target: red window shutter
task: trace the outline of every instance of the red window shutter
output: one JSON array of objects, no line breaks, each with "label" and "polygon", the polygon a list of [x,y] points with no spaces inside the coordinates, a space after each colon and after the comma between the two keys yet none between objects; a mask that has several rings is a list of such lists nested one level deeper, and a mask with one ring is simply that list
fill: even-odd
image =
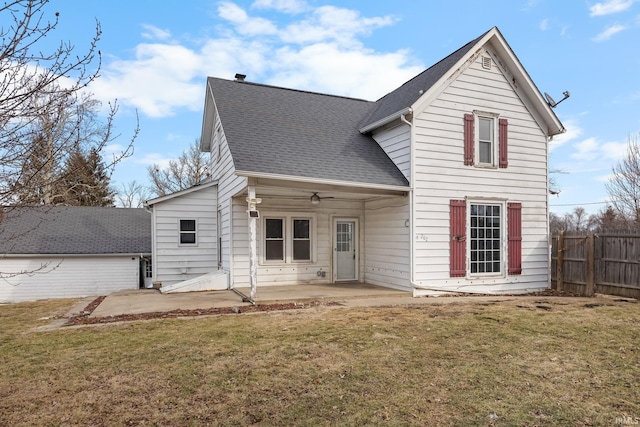
[{"label": "red window shutter", "polygon": [[513,275],[518,275],[522,273],[522,207],[521,203],[508,203],[507,209],[508,213],[508,274]]},{"label": "red window shutter", "polygon": [[475,120],[473,114],[465,114],[464,117],[464,165],[474,165],[474,147],[475,143],[474,132]]},{"label": "red window shutter", "polygon": [[507,168],[508,164],[508,123],[507,119],[501,118],[499,121],[499,168]]},{"label": "red window shutter", "polygon": [[450,200],[450,277],[466,277],[466,204],[465,200]]}]

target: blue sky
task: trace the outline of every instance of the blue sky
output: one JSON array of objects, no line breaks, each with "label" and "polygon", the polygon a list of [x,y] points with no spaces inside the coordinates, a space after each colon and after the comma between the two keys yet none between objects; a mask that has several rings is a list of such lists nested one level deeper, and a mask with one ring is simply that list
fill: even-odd
[{"label": "blue sky", "polygon": [[640,132],[640,1],[634,0],[484,0],[459,0],[455,2],[417,1],[402,2],[347,0],[158,1],[154,0],[51,0],[50,11],[60,11],[60,24],[55,37],[73,42],[79,50],[85,49],[98,19],[104,31],[99,46],[103,56],[102,77],[91,86],[91,91],[104,102],[117,98],[121,108],[116,124],[122,135],[120,143],[125,144],[134,126],[135,110],[139,113],[141,131],[135,145],[135,154],[118,166],[112,181],[117,186],[133,180],[147,184],[147,165],[164,163],[177,156],[200,135],[206,76],[232,79],[236,72],[246,74],[249,81],[375,100],[492,27],[497,25],[541,92],[548,92],[558,101],[567,89],[572,96],[555,108],[568,131],[551,143],[551,168],[565,171],[556,177],[562,193],[551,199],[552,211],[560,214],[582,204],[590,213],[604,208],[607,195],[604,184],[624,152],[627,138]]}]

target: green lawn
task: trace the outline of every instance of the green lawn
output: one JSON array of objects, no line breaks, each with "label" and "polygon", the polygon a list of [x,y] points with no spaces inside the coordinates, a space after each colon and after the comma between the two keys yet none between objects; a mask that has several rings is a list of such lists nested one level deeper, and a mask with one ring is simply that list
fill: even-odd
[{"label": "green lawn", "polygon": [[536,300],[515,299],[498,303],[476,302],[381,308],[334,308],[322,306],[300,310],[137,322],[35,332],[35,328],[49,323],[47,319],[66,312],[74,301],[61,301],[0,305],[0,426],[39,425],[53,426],[174,425],[381,425],[456,426],[479,425],[523,426],[622,425],[640,422],[640,304],[609,299],[578,299],[542,297]]}]

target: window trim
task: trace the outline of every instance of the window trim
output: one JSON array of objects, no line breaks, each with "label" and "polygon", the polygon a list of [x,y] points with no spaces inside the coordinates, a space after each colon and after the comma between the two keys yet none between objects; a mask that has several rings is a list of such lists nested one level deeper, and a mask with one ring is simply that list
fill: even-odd
[{"label": "window trim", "polygon": [[[481,168],[498,168],[499,148],[499,130],[498,123],[500,115],[496,113],[481,111],[473,111],[474,121],[474,166]],[[492,120],[493,139],[491,142],[491,162],[488,163],[480,161],[480,119],[488,119]]]},{"label": "window trim", "polygon": [[[467,199],[466,210],[466,220],[467,224],[465,232],[466,232],[468,244],[467,243],[466,254],[467,264],[466,269],[468,278],[484,279],[487,278],[505,278],[507,275],[508,263],[508,252],[507,205],[507,201],[502,199]],[[471,230],[472,226],[471,217],[471,205],[496,206],[500,206],[500,271],[486,273],[472,272],[471,263],[472,265],[472,235]]]},{"label": "window trim", "polygon": [[[262,239],[263,245],[262,257],[265,263],[281,263],[286,261],[286,239],[287,241],[286,219],[281,217],[273,216],[265,216],[262,222],[263,228],[263,235]],[[280,220],[282,223],[282,238],[268,238],[266,235],[266,224],[268,220]],[[266,259],[267,243],[269,241],[282,241],[282,259]]]},{"label": "window trim", "polygon": [[[198,246],[199,241],[198,232],[198,220],[195,218],[178,218],[178,246],[184,246],[191,247]],[[194,231],[188,230],[182,230],[182,221],[194,221]],[[182,243],[182,234],[194,234],[194,243]]]},{"label": "window trim", "polygon": [[[317,252],[317,219],[315,214],[305,214],[285,212],[263,212],[261,212],[262,221],[261,219],[258,234],[261,250],[259,256],[259,261],[260,265],[284,265],[315,264]],[[266,219],[279,219],[283,220],[283,260],[266,260]],[[309,220],[310,260],[293,260],[293,245],[294,239],[293,220]]]},{"label": "window trim", "polygon": [[[313,257],[312,244],[312,221],[310,218],[302,217],[291,217],[291,262],[294,263],[304,262],[308,262],[312,261]],[[309,259],[295,259],[295,241],[309,241]],[[294,225],[295,221],[308,221],[309,223],[308,238],[295,238],[295,229]]]}]

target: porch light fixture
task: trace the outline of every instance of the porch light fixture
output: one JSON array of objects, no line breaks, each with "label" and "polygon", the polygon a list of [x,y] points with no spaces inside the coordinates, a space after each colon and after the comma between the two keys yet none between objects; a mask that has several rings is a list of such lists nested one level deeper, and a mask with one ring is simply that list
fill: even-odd
[{"label": "porch light fixture", "polygon": [[314,193],[310,198],[310,200],[311,204],[316,205],[318,205],[320,202],[320,197],[316,194],[318,193]]}]

